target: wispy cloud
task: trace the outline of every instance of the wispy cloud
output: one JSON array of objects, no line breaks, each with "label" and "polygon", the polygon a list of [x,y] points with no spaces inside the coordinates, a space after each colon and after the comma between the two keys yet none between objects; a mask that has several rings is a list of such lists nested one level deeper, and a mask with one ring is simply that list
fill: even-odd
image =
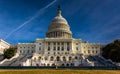
[{"label": "wispy cloud", "polygon": [[53,0],[53,1],[41,9],[33,16],[31,18],[20,25],[9,33],[8,34],[4,39],[6,39],[12,34],[20,29],[24,26],[31,22],[43,13],[45,10],[47,8],[54,4],[57,0]]}]

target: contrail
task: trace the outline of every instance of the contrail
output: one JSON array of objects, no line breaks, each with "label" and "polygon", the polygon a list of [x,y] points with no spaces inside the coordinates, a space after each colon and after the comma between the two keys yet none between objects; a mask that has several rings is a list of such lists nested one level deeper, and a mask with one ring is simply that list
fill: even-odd
[{"label": "contrail", "polygon": [[41,14],[42,14],[43,11],[47,8],[54,4],[57,0],[55,0],[53,1],[44,7],[40,9],[37,13],[28,20],[23,23],[15,29],[10,32],[4,39],[6,39],[12,34],[24,26],[29,23],[36,18]]}]

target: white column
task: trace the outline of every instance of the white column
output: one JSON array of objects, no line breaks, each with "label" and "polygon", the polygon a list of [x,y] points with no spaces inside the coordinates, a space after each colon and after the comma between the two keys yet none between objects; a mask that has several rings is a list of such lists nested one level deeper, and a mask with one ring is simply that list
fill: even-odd
[{"label": "white column", "polygon": [[61,50],[62,47],[61,46],[61,41],[60,44],[60,52]]},{"label": "white column", "polygon": [[57,50],[57,41],[56,43],[56,52]]}]

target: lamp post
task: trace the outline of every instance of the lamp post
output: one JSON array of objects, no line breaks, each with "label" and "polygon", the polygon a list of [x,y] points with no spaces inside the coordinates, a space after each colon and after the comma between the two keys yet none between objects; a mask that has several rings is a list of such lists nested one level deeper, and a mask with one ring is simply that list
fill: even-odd
[{"label": "lamp post", "polygon": [[56,59],[55,61],[55,66],[57,70],[58,68],[58,64]]}]

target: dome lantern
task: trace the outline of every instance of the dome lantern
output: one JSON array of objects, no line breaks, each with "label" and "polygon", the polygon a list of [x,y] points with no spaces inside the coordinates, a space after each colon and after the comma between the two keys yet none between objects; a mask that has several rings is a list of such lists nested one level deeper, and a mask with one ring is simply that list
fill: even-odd
[{"label": "dome lantern", "polygon": [[57,16],[61,17],[61,11],[60,6],[58,6],[57,15]]}]

